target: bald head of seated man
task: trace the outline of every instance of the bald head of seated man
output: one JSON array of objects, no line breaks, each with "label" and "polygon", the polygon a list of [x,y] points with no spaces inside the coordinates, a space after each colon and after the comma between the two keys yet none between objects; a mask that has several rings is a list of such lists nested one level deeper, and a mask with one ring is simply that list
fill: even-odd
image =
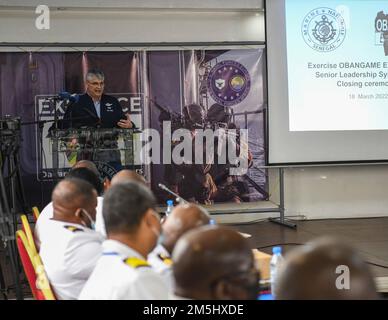
[{"label": "bald head of seated man", "polygon": [[[100,180],[93,170],[89,169],[89,167],[81,165],[82,166],[75,166],[67,173],[65,177],[68,181],[69,178],[77,178],[90,183],[96,190],[98,195],[102,192],[102,185]],[[37,220],[34,230],[34,235],[36,244],[39,249],[40,246],[40,238],[45,232],[48,223],[51,218],[53,218],[54,213],[53,202],[50,202],[42,211]],[[96,208],[97,212],[97,216],[102,216],[102,197],[98,196],[97,199],[97,206]],[[91,163],[90,161],[85,161],[81,163]],[[66,191],[69,193],[71,191],[70,189]],[[61,183],[58,187],[62,187]],[[70,205],[73,203],[70,201]],[[95,166],[92,162],[93,166]],[[78,194],[75,195],[78,196]]]},{"label": "bald head of seated man", "polygon": [[280,300],[328,300],[379,299],[373,278],[368,267],[357,252],[351,247],[338,239],[325,237],[311,242],[289,253],[281,270],[276,291],[276,298]]},{"label": "bald head of seated man", "polygon": [[179,239],[173,252],[173,272],[175,280],[175,294],[177,298],[216,300],[252,300],[257,298],[259,290],[259,275],[254,264],[254,258],[248,240],[243,237],[237,232],[230,229],[214,226],[204,226],[188,232]]},{"label": "bald head of seated man", "polygon": [[81,224],[91,229],[94,224],[96,215],[97,197],[97,192],[91,184],[83,180],[76,178],[68,178],[58,183],[52,194],[53,210],[54,208],[53,220],[78,224]]},{"label": "bald head of seated man", "polygon": [[114,185],[118,183],[132,182],[136,182],[141,184],[147,186],[147,183],[144,177],[136,172],[136,171],[124,169],[116,173],[113,177],[111,181],[111,185]]},{"label": "bald head of seated man", "polygon": [[174,281],[171,268],[173,262],[171,258],[171,255],[178,239],[188,231],[201,226],[209,224],[210,218],[207,212],[202,208],[194,204],[183,204],[175,207],[171,213],[162,224],[162,232],[157,246],[148,256],[148,262],[151,264],[155,271],[161,274],[167,286],[172,289]]},{"label": "bald head of seated man", "polygon": [[72,169],[81,168],[86,168],[88,169],[98,176],[100,175],[100,174],[96,166],[92,161],[86,160],[79,160],[72,168]]},{"label": "bald head of seated man", "polygon": [[93,230],[93,226],[96,212],[97,198],[97,193],[91,184],[83,180],[76,178],[66,178],[57,184],[52,194],[52,199],[54,211],[53,218],[48,220],[45,232],[41,236],[40,255],[50,282],[58,299],[77,299],[82,289],[93,270],[102,251],[103,236]]},{"label": "bald head of seated man", "polygon": [[210,221],[209,215],[204,209],[199,206],[195,204],[184,204],[176,206],[171,213],[166,219],[162,225],[162,229],[163,239],[161,243],[166,250],[171,254],[179,238],[185,233],[190,230],[204,225],[208,225]]}]

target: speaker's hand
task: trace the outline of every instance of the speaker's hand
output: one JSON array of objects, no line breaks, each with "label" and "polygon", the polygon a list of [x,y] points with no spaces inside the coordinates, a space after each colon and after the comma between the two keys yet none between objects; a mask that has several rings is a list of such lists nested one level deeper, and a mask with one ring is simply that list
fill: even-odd
[{"label": "speaker's hand", "polygon": [[124,128],[132,128],[132,124],[131,119],[129,114],[126,114],[126,118],[128,119],[124,120],[120,120],[117,124],[119,127]]}]

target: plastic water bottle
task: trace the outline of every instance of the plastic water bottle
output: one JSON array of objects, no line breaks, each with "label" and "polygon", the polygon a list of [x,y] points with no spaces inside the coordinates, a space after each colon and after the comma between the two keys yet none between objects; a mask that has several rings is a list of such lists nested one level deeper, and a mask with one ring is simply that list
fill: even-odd
[{"label": "plastic water bottle", "polygon": [[173,202],[173,200],[167,200],[167,207],[165,212],[165,216],[168,217],[168,216],[172,211],[174,207]]},{"label": "plastic water bottle", "polygon": [[271,290],[272,296],[275,297],[276,293],[276,289],[277,279],[282,262],[283,264],[282,248],[280,247],[273,247],[272,251],[273,253],[270,263],[270,272]]}]

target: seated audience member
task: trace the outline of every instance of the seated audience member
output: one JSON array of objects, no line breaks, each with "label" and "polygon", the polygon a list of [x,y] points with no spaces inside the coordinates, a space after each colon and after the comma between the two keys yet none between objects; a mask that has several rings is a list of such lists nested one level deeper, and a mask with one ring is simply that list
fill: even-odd
[{"label": "seated audience member", "polygon": [[46,230],[41,236],[41,241],[40,254],[49,280],[58,299],[77,299],[80,292],[93,270],[102,251],[102,247],[103,237],[98,233],[92,230],[96,212],[97,194],[92,185],[85,181],[75,178],[67,178],[58,183],[53,191],[52,196],[53,207],[54,211],[53,218],[48,221]]},{"label": "seated audience member", "polygon": [[[73,169],[80,168],[86,168],[93,172],[98,178],[100,175],[100,174],[96,166],[92,161],[86,160],[81,160],[74,164],[75,165],[71,168]],[[98,192],[100,193],[99,190]]]},{"label": "seated audience member", "polygon": [[99,175],[97,175],[94,171],[90,169],[85,166],[77,166],[79,167],[74,167],[66,174],[65,178],[70,177],[79,178],[87,181],[92,184],[95,189],[96,189],[98,196],[101,196],[103,193],[103,185],[100,179]]},{"label": "seated audience member", "polygon": [[173,252],[173,273],[175,280],[175,295],[171,298],[180,299],[232,300],[241,300],[256,299],[259,292],[259,274],[254,265],[254,258],[248,240],[243,237],[237,232],[233,230],[214,226],[204,226],[190,231],[181,237],[178,241]]},{"label": "seated audience member", "polygon": [[208,213],[202,208],[194,204],[183,204],[185,205],[180,205],[174,208],[172,212],[162,224],[162,232],[157,247],[148,255],[148,261],[156,272],[162,275],[170,290],[173,288],[172,263],[171,255],[178,239],[185,233],[195,228],[209,224],[210,219]]},{"label": "seated audience member", "polygon": [[120,171],[114,175],[111,181],[111,185],[114,185],[118,183],[133,182],[139,182],[137,183],[142,184],[147,187],[147,183],[144,177],[136,172],[136,171],[124,169]]},{"label": "seated audience member", "polygon": [[[102,185],[98,177],[92,168],[96,166],[90,161],[83,160],[80,165],[76,165],[71,169],[66,176],[66,178],[78,178],[86,181],[90,183],[96,189],[98,196],[102,190]],[[41,235],[46,229],[48,221],[53,217],[53,205],[51,201],[42,211],[36,223],[34,230],[34,235],[36,243],[38,248],[40,247],[40,241]],[[103,198],[99,196],[97,198],[97,216],[101,214],[99,214],[102,210],[102,202]],[[89,162],[94,165],[89,167],[85,165]],[[104,233],[97,229],[97,223],[96,226],[96,231],[101,232],[104,236]]]},{"label": "seated audience member", "polygon": [[[135,171],[124,169],[115,174],[110,182],[109,181],[106,185],[105,191],[106,191],[112,186],[119,183],[130,182],[137,182],[146,186],[147,185],[146,181],[143,176],[142,176]],[[106,233],[104,220],[103,217],[102,210],[97,210],[96,221],[96,231],[100,232],[104,237],[106,237]]]},{"label": "seated audience member", "polygon": [[374,281],[367,265],[356,251],[338,239],[322,238],[317,240],[313,241],[302,247],[290,252],[286,258],[279,277],[276,292],[276,298],[280,300],[323,300],[374,299],[378,298]]},{"label": "seated audience member", "polygon": [[150,266],[146,260],[147,255],[153,250],[160,234],[160,224],[159,217],[154,209],[156,202],[152,192],[144,186],[134,182],[115,184],[105,193],[103,207],[103,213],[107,234],[107,239],[103,244],[103,252],[93,272],[81,293],[78,299],[96,299],[101,300],[132,299],[152,300],[168,298],[167,288],[162,279]]}]

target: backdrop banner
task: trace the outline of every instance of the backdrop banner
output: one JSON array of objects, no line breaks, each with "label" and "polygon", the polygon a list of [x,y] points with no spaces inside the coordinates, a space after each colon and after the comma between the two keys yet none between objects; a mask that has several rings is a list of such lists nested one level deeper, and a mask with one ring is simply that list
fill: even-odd
[{"label": "backdrop banner", "polygon": [[[206,150],[197,151],[193,146],[193,154],[198,155],[205,151],[208,162],[203,165],[195,163],[193,158],[182,164],[162,164],[152,166],[151,175],[153,188],[162,200],[163,192],[157,191],[157,184],[161,181],[184,198],[202,203],[255,201],[267,198],[265,172],[257,168],[265,163],[264,144],[264,119],[263,112],[265,100],[264,91],[264,51],[257,50],[249,50],[149,52],[147,56],[148,74],[148,93],[155,101],[149,101],[151,127],[163,132],[163,121],[170,120],[172,132],[183,128],[190,129],[194,140]],[[242,151],[241,145],[246,144],[245,152],[249,162],[247,170],[238,174],[229,171],[236,166],[231,159],[221,162],[221,140],[225,140],[225,135],[227,139],[236,136],[237,151]],[[202,129],[220,133],[214,136],[215,147],[208,147],[204,139],[199,142],[198,133]],[[177,140],[166,137],[162,142],[166,144],[173,140],[172,149]],[[239,142],[242,129],[248,138]],[[228,151],[234,148],[228,144]],[[170,147],[163,146],[163,152]],[[188,164],[192,159],[193,164]]]},{"label": "backdrop banner", "polygon": [[[264,109],[266,100],[264,82],[265,55],[262,49],[247,50],[219,50],[215,51],[195,50],[133,52],[76,52],[0,53],[0,114],[21,117],[22,124],[21,168],[29,202],[43,206],[49,201],[51,190],[55,183],[55,159],[53,155],[53,142],[48,133],[55,118],[61,119],[69,102],[55,99],[59,92],[66,91],[76,96],[85,92],[84,78],[88,70],[94,68],[101,69],[105,75],[105,93],[117,98],[125,112],[130,114],[132,120],[142,133],[136,135],[134,164],[128,168],[137,170],[145,176],[161,204],[173,197],[159,188],[157,184],[162,183],[187,200],[208,204],[223,202],[250,202],[268,198],[266,172],[257,167],[264,165],[265,154],[264,145]],[[65,152],[58,152],[58,176],[63,177],[77,158]],[[97,163],[102,177],[111,177],[116,171],[103,163]]]}]

